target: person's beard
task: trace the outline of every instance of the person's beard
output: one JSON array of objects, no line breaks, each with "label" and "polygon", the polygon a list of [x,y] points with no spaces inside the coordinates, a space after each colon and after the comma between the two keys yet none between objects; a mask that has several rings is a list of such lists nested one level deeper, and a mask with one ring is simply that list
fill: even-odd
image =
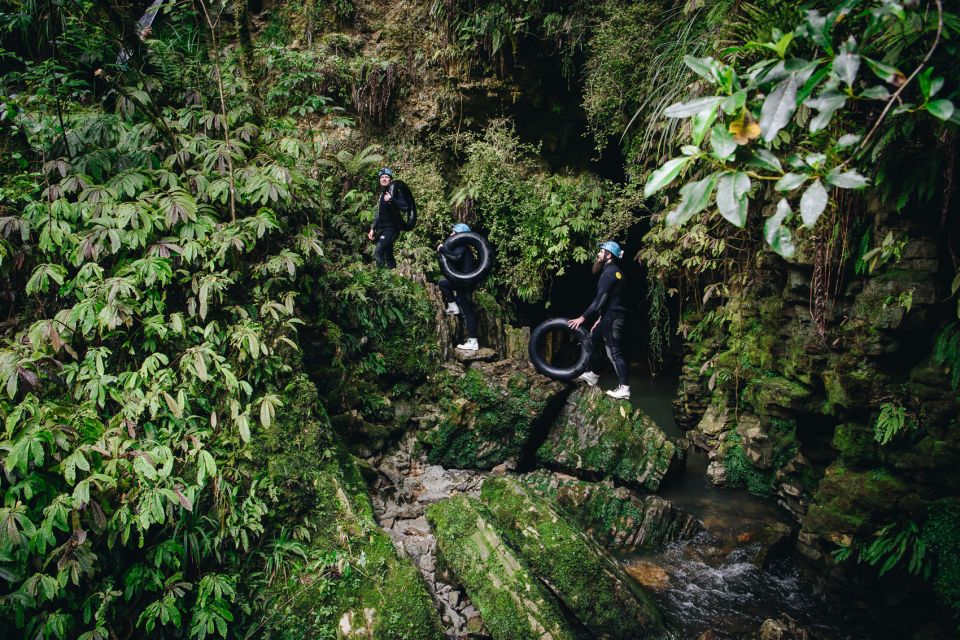
[{"label": "person's beard", "polygon": [[606,260],[598,259],[593,263],[592,268],[592,273],[595,275],[601,272],[603,268],[606,263]]}]

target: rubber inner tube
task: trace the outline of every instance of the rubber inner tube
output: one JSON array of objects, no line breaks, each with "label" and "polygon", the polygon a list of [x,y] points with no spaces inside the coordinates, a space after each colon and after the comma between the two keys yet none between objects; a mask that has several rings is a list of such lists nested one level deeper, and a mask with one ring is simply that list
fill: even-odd
[{"label": "rubber inner tube", "polygon": [[445,276],[451,281],[458,284],[475,284],[479,282],[485,277],[492,267],[493,259],[493,252],[486,238],[474,232],[458,233],[447,238],[443,245],[448,252],[465,243],[476,250],[477,258],[474,269],[468,272],[463,272],[452,269],[446,256],[440,253],[439,258],[441,269]]},{"label": "rubber inner tube", "polygon": [[[529,358],[534,367],[542,374],[554,379],[564,381],[570,381],[589,369],[592,355],[592,341],[590,336],[582,327],[575,330],[570,328],[567,324],[568,318],[553,318],[545,321],[533,329],[531,333],[528,349]],[[541,352],[549,332],[560,330],[570,333],[579,346],[579,357],[573,365],[566,367],[560,367],[548,363]]]}]

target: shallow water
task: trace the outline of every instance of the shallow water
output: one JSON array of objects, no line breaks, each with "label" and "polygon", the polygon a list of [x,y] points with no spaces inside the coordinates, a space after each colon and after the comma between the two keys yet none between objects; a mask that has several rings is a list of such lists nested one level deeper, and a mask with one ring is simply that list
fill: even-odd
[{"label": "shallow water", "polygon": [[[762,569],[750,561],[760,549],[759,543],[749,542],[774,523],[795,524],[789,514],[771,501],[758,498],[741,489],[714,487],[705,476],[708,461],[705,454],[692,449],[688,453],[686,470],[663,483],[658,494],[700,519],[707,530],[693,540],[676,542],[654,552],[636,554],[622,559],[625,565],[654,576],[662,588],[650,591],[677,638],[696,640],[704,631],[712,631],[717,640],[744,638],[756,633],[765,619],[787,614],[821,638],[852,640],[874,639],[884,637],[866,617],[866,604],[844,598],[844,611],[817,593],[801,572],[801,559],[792,553]],[[672,402],[678,381],[667,377],[650,378],[637,375],[630,378],[631,403],[654,419],[670,438],[684,435],[674,421]],[[613,388],[617,382],[610,373],[600,376],[602,388]]]}]

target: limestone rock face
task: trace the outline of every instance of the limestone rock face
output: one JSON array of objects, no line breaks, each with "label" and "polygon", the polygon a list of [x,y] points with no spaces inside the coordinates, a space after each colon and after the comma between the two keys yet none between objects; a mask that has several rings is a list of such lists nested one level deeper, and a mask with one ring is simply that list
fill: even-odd
[{"label": "limestone rock face", "polygon": [[680,465],[680,451],[651,418],[640,411],[631,409],[627,403],[612,400],[596,387],[585,387],[572,392],[549,435],[537,452],[537,458],[542,464],[565,470],[580,470],[604,476],[610,476],[623,483],[654,492],[668,471]]},{"label": "limestone rock face", "polygon": [[447,397],[441,404],[443,414],[437,427],[423,438],[423,443],[428,450],[428,460],[443,467],[487,470],[506,462],[515,463],[538,425],[551,417],[566,392],[566,386],[538,375],[529,365],[511,360],[493,362],[475,362],[463,376],[453,378],[447,390]]},{"label": "limestone rock face", "polygon": [[595,637],[613,640],[629,640],[661,636],[662,630],[659,614],[647,595],[623,571],[617,563],[579,529],[569,523],[544,499],[532,493],[517,481],[507,478],[488,478],[481,489],[481,498],[502,536],[532,570]]},{"label": "limestone rock face", "polygon": [[759,418],[750,414],[744,414],[739,417],[736,432],[740,437],[744,453],[753,466],[760,469],[768,469],[772,466],[773,454],[773,444],[767,432],[763,429]]},{"label": "limestone rock face", "polygon": [[539,494],[554,500],[566,514],[595,540],[608,549],[625,550],[646,547],[657,547],[672,541],[692,538],[703,529],[703,524],[693,516],[675,507],[667,500],[655,495],[639,496],[625,487],[613,487],[606,483],[585,482],[562,474],[539,470],[522,477],[522,482]]},{"label": "limestone rock face", "polygon": [[463,496],[458,496],[433,505],[427,509],[427,517],[434,530],[439,551],[445,565],[454,572],[480,613],[487,629],[495,640],[572,640],[576,637],[565,621],[559,605],[529,571],[496,530],[484,508],[477,500]]}]

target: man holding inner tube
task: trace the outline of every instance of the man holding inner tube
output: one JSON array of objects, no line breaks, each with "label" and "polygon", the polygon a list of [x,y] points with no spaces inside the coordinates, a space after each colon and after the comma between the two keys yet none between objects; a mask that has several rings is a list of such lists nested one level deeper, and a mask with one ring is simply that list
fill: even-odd
[{"label": "man holding inner tube", "polygon": [[[479,350],[477,335],[478,322],[472,296],[474,285],[455,284],[445,277],[437,282],[443,301],[447,304],[446,313],[457,315],[462,314],[465,323],[467,334],[467,340],[462,344],[458,344],[456,348],[468,351],[475,351]],[[473,253],[468,245],[464,244],[448,249],[442,243],[438,245],[437,250],[446,257],[449,266],[459,272],[468,273],[474,270],[475,266]],[[452,235],[471,232],[471,228],[466,223],[458,223],[452,226]]]},{"label": "man holding inner tube", "polygon": [[[601,342],[617,376],[619,385],[615,390],[607,390],[607,395],[617,399],[629,399],[630,395],[627,364],[622,349],[622,337],[627,311],[623,303],[623,272],[613,260],[622,257],[622,250],[616,242],[606,241],[600,245],[593,267],[593,274],[600,274],[595,298],[587,309],[580,317],[568,321],[568,325],[573,329],[578,329],[589,319],[597,318],[590,331],[596,358]],[[597,384],[599,376],[592,371],[587,371],[576,379],[592,386]]]},{"label": "man holding inner tube", "polygon": [[399,189],[392,193],[389,187],[394,178],[394,172],[389,168],[381,168],[378,174],[379,185],[382,190],[379,197],[377,214],[368,233],[368,239],[372,241],[376,238],[375,257],[377,266],[392,269],[396,267],[393,249],[396,239],[402,228],[400,212],[409,209],[409,203],[405,202],[403,193]]}]

